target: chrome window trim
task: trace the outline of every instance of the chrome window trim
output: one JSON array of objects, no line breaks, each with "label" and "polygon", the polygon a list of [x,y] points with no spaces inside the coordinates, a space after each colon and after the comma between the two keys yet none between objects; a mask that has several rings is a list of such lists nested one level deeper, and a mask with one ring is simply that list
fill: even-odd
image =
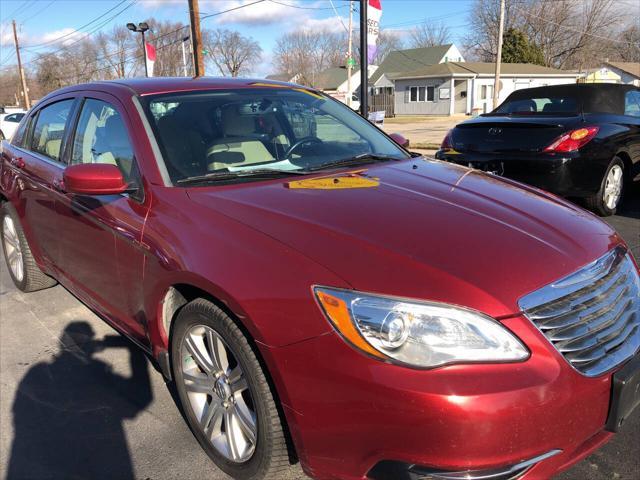
[{"label": "chrome window trim", "polygon": [[27,149],[23,147],[19,147],[14,145],[13,148],[33,157],[50,165],[57,167],[61,170],[63,170],[67,167],[66,163],[52,159],[52,158],[37,152]]},{"label": "chrome window trim", "polygon": [[[618,246],[593,262],[562,278],[521,298],[518,303],[522,313],[576,372],[587,377],[596,377],[607,374],[640,352],[640,276],[629,251],[622,246]],[[558,311],[559,306],[553,306],[548,316],[538,311],[573,294],[581,295],[583,289],[585,302],[579,303],[580,297],[569,300],[570,308]],[[572,322],[571,314],[584,317]],[[589,286],[599,283],[596,287],[589,291]],[[565,321],[553,321],[565,317]],[[612,303],[611,296],[615,298]]]}]

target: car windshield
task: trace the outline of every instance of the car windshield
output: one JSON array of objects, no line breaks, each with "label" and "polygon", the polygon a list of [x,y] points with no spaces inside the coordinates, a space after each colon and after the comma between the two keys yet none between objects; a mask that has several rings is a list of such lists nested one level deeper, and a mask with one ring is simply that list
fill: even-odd
[{"label": "car windshield", "polygon": [[409,154],[352,110],[336,101],[302,88],[263,87],[188,93],[177,93],[158,95],[146,99],[146,108],[169,174],[173,183],[186,183],[191,179],[216,179],[245,178],[265,174],[298,174],[357,162],[361,163],[409,158]]},{"label": "car windshield", "polygon": [[536,97],[532,96],[529,98],[522,98],[508,99],[491,114],[537,115],[535,114],[548,115],[569,114],[573,115],[577,113],[577,102],[575,98],[569,97]]}]

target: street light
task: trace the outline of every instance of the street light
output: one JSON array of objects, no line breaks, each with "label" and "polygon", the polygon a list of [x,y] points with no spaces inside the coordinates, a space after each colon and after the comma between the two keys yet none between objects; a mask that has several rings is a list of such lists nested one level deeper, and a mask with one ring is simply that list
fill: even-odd
[{"label": "street light", "polygon": [[127,23],[127,28],[133,32],[141,33],[142,37],[142,43],[144,63],[145,72],[145,76],[148,77],[147,56],[146,49],[145,36],[145,32],[150,29],[146,22],[140,22],[137,26],[133,23]]}]

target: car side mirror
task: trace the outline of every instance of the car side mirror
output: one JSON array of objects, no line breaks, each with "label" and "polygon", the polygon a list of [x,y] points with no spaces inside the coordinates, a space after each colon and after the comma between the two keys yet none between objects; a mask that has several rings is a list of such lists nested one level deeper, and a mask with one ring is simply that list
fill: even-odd
[{"label": "car side mirror", "polygon": [[79,164],[69,166],[64,170],[63,175],[64,188],[66,192],[82,195],[112,195],[124,193],[128,187],[119,168],[111,164]]},{"label": "car side mirror", "polygon": [[392,140],[403,148],[408,149],[410,145],[410,141],[407,139],[402,135],[398,133],[393,133],[389,135]]}]

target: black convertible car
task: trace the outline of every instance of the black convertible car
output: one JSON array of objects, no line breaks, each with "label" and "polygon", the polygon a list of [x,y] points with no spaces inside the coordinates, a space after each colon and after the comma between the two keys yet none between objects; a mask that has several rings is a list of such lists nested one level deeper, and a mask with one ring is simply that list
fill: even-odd
[{"label": "black convertible car", "polygon": [[495,111],[461,123],[448,133],[436,155],[439,159],[469,166],[524,182],[566,197],[584,199],[588,208],[603,216],[614,214],[625,189],[631,182],[640,180],[640,88],[629,85],[597,84],[572,84],[516,90]]}]

